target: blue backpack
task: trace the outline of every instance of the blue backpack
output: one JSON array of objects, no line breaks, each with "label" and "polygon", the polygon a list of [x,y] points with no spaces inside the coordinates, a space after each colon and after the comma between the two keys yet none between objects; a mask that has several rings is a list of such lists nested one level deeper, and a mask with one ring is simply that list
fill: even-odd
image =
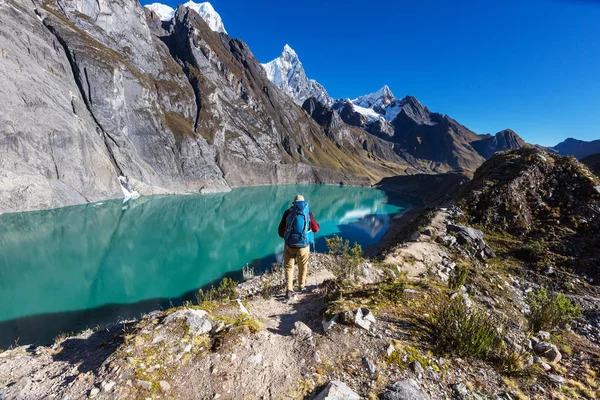
[{"label": "blue backpack", "polygon": [[284,237],[286,245],[295,248],[302,248],[309,245],[309,238],[308,236],[310,224],[310,216],[308,204],[306,201],[300,201],[293,203],[286,220],[286,231]]}]

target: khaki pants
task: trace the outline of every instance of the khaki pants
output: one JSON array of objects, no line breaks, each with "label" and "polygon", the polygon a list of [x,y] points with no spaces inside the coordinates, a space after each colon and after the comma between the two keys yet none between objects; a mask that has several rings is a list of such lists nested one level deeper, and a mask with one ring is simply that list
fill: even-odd
[{"label": "khaki pants", "polygon": [[300,287],[304,287],[306,284],[307,271],[309,256],[309,246],[302,248],[293,248],[286,245],[284,249],[284,265],[286,274],[287,286],[287,290],[293,291],[294,262],[296,257],[298,261],[298,283]]}]

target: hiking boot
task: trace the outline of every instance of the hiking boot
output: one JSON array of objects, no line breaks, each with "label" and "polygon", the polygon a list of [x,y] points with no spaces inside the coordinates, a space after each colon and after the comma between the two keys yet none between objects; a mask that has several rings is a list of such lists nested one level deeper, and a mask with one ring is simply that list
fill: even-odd
[{"label": "hiking boot", "polygon": [[294,295],[293,292],[294,291],[287,290],[285,295],[285,299],[289,301],[290,300],[292,300]]},{"label": "hiking boot", "polygon": [[298,291],[301,293],[307,293],[309,291],[307,287],[305,286],[301,286],[303,287],[299,287]]}]

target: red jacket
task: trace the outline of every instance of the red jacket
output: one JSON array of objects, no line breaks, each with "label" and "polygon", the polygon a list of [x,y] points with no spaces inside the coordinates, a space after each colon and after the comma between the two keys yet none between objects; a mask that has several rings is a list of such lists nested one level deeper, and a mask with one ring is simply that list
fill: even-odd
[{"label": "red jacket", "polygon": [[[289,209],[284,212],[284,213],[279,225],[278,229],[278,233],[281,238],[284,238],[287,227],[287,218],[290,211],[290,209]],[[320,226],[319,225],[314,218],[312,212],[309,212],[310,218],[310,230],[315,233],[319,231],[320,230]]]}]

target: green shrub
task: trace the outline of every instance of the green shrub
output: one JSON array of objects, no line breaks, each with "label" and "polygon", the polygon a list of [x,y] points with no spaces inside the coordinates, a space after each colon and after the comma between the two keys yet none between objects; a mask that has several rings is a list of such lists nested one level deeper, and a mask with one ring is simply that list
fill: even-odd
[{"label": "green shrub", "polygon": [[556,328],[561,328],[570,323],[581,315],[581,308],[577,305],[572,303],[567,297],[560,293],[553,296],[549,296],[546,288],[542,287],[535,292],[529,292],[527,299],[527,303],[530,307],[530,311],[528,318],[531,327],[534,331],[543,330],[548,330]]},{"label": "green shrub", "polygon": [[262,297],[265,299],[270,299],[276,292],[276,288],[274,284],[274,280],[273,278],[269,276],[263,281],[262,286]]},{"label": "green shrub", "polygon": [[390,282],[381,283],[378,288],[378,293],[380,297],[384,299],[395,303],[399,301],[403,298],[404,294],[405,283],[403,279],[398,279]]},{"label": "green shrub", "polygon": [[337,280],[343,282],[356,279],[359,274],[359,265],[364,260],[363,255],[362,248],[358,243],[354,243],[353,247],[351,248],[348,240],[344,240],[335,234],[332,238],[325,238],[329,253],[331,255],[337,258],[338,263],[333,266],[332,271]]},{"label": "green shrub", "polygon": [[503,325],[499,318],[493,316],[478,308],[470,309],[459,296],[455,299],[439,301],[431,316],[433,331],[439,350],[463,356],[467,355],[485,359],[492,350],[499,348],[500,342],[500,333],[503,329]]},{"label": "green shrub", "polygon": [[469,274],[469,269],[467,265],[463,265],[459,264],[450,272],[448,282],[449,289],[456,290],[463,286],[467,279]]},{"label": "green shrub", "polygon": [[238,296],[236,288],[237,286],[237,282],[230,278],[224,277],[217,288],[211,287],[211,289],[206,291],[200,289],[196,294],[196,299],[198,304],[202,304],[207,302],[222,301],[227,301],[232,300],[237,298]]}]

